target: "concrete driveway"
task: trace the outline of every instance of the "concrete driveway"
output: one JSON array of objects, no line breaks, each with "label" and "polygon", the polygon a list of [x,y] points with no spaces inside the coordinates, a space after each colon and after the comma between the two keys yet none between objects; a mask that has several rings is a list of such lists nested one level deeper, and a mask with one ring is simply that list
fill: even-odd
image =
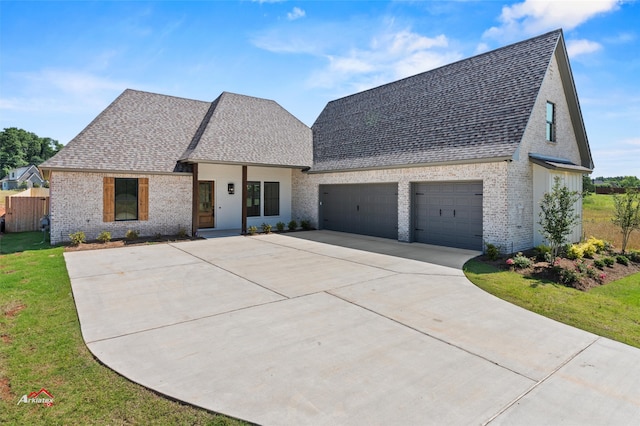
[{"label": "concrete driveway", "polygon": [[323,231],[305,233],[235,237],[106,250],[64,253],[84,338],[90,350],[100,361],[134,382],[191,404],[263,425],[493,424],[640,424],[640,350],[553,321],[501,301],[470,284],[458,266],[476,253]]}]

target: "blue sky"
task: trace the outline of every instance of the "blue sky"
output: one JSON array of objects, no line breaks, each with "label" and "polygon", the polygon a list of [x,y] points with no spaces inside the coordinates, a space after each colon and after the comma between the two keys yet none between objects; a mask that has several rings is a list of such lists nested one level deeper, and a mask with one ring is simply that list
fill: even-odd
[{"label": "blue sky", "polygon": [[563,27],[595,165],[594,176],[640,175],[640,6],[637,1],[600,0],[446,1],[172,1],[150,2],[102,1],[98,2],[0,1],[0,128],[17,127],[67,143],[126,88],[210,101],[224,91],[274,99],[310,127],[328,101]]}]

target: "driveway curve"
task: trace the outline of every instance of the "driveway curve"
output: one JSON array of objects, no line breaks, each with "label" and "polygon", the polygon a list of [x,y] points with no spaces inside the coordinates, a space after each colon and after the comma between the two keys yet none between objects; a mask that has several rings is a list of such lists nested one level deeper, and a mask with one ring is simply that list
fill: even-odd
[{"label": "driveway curve", "polygon": [[220,413],[263,425],[482,424],[640,424],[640,350],[553,321],[497,299],[467,281],[459,266],[477,253],[322,231],[300,233],[229,237],[179,243],[64,253],[85,343],[99,360],[128,379],[173,398]]}]

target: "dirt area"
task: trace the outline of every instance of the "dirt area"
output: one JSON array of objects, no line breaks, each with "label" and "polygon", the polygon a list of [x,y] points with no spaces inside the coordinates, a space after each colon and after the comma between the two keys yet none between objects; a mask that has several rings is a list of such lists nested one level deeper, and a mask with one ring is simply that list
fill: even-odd
[{"label": "dirt area", "polygon": [[138,238],[133,240],[119,239],[106,242],[93,241],[76,245],[78,246],[69,245],[65,247],[65,251],[75,251],[92,250],[114,248],[129,246],[134,246],[156,244],[163,244],[180,241],[198,240],[198,237],[193,238],[188,236],[184,237],[180,236],[163,236],[161,237]]},{"label": "dirt area", "polygon": [[[479,260],[503,270],[511,270],[525,276],[554,282],[584,291],[625,277],[632,274],[640,272],[640,262],[629,261],[628,265],[615,262],[611,266],[597,267],[594,262],[608,257],[615,259],[617,255],[612,253],[600,255],[595,255],[593,259],[585,258],[577,260],[572,260],[565,258],[557,258],[554,263],[536,261],[533,253],[524,253],[524,256],[531,258],[533,262],[531,266],[526,268],[518,268],[508,264],[507,260],[513,257],[507,257],[494,261],[489,260],[486,256],[481,256]],[[568,276],[578,278],[574,281],[567,282]]]}]

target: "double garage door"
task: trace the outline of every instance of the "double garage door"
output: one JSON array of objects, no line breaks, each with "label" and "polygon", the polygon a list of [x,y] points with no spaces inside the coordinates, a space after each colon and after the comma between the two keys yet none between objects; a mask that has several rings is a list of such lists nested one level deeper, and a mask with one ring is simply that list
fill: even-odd
[{"label": "double garage door", "polygon": [[412,214],[413,230],[413,239],[417,242],[477,250],[482,250],[483,246],[482,232],[483,226],[482,203],[483,203],[482,182],[459,182],[417,183],[413,184]]},{"label": "double garage door", "polygon": [[[460,182],[416,183],[412,184],[411,213],[411,222],[412,240],[416,242],[478,250],[482,250],[483,245],[482,238],[482,181]],[[398,239],[398,195],[396,183],[356,184],[320,185],[320,220],[322,228],[332,230],[394,239]]]},{"label": "double garage door", "polygon": [[320,221],[323,229],[396,239],[398,238],[398,205],[397,184],[356,184],[320,185]]}]

